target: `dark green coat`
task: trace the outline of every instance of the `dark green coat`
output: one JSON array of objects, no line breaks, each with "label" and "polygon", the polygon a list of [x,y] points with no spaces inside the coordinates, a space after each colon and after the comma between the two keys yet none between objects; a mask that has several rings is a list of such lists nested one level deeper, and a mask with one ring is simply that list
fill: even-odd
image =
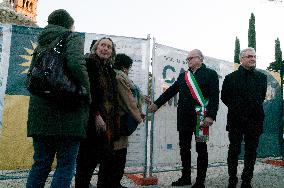
[{"label": "dark green coat", "polygon": [[[73,136],[81,138],[85,137],[89,114],[89,100],[85,100],[74,106],[59,105],[53,101],[38,97],[31,94],[29,106],[27,128],[27,136]],[[79,84],[86,88],[89,94],[89,81],[84,58],[84,42],[82,37],[77,33],[71,33],[66,40],[66,48],[67,66],[75,81]],[[38,47],[36,48],[34,53],[46,49],[46,48],[55,46],[59,40],[59,38],[64,32],[68,31],[66,28],[54,25],[48,25],[43,30],[38,39]],[[31,69],[34,65],[34,60],[31,65]]]}]

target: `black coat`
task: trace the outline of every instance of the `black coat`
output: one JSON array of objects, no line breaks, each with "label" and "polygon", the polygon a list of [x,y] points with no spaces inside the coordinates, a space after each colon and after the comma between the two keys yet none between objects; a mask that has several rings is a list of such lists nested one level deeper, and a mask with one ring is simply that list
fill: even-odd
[{"label": "black coat", "polygon": [[119,112],[118,105],[119,107],[118,98],[117,83],[116,78],[116,74],[114,70],[109,63],[105,64],[102,61],[96,54],[89,54],[85,55],[90,82],[90,87],[92,100],[90,112],[90,119],[89,124],[88,135],[96,132],[94,124],[95,124],[95,117],[96,113],[99,113],[107,126],[107,133],[110,139],[117,139],[119,136]]},{"label": "black coat", "polygon": [[221,99],[228,108],[227,123],[227,130],[234,128],[249,128],[256,129],[262,131],[262,127],[264,119],[263,100],[264,102],[266,94],[267,86],[267,76],[264,74],[256,70],[248,70],[240,66],[238,70],[226,76],[223,83],[221,94]]},{"label": "black coat", "polygon": [[[179,75],[179,76],[172,86],[171,86],[154,102],[159,108],[176,94],[179,93],[179,98],[177,110],[177,131],[191,131],[195,130],[196,124],[196,116],[195,107],[197,104],[193,98],[187,85],[185,79],[185,72]],[[217,115],[219,100],[219,82],[217,73],[213,70],[208,68],[203,64],[194,74],[194,76],[201,90],[204,97],[209,99],[209,102],[206,108],[207,110],[207,117],[211,117],[215,120]]]}]

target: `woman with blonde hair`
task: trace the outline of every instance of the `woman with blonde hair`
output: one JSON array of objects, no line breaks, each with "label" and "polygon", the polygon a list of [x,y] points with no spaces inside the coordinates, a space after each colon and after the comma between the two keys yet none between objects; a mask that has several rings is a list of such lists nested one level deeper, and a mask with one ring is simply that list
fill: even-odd
[{"label": "woman with blonde hair", "polygon": [[112,181],[108,173],[111,173],[112,169],[113,155],[113,142],[119,138],[119,121],[118,102],[118,98],[116,78],[116,74],[112,67],[116,55],[115,48],[113,41],[109,38],[104,37],[96,41],[89,55],[86,59],[88,72],[90,79],[90,87],[92,100],[87,134],[87,138],[81,142],[80,148],[77,160],[76,174],[75,179],[75,186],[79,188],[88,188],[93,174],[93,172],[97,165],[103,163],[107,165],[108,172],[105,176],[101,176],[102,180],[101,187],[112,187]]}]

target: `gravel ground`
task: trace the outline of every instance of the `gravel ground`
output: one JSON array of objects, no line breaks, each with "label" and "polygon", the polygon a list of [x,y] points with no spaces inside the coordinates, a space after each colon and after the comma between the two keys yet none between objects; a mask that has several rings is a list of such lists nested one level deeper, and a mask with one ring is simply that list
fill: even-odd
[{"label": "gravel ground", "polygon": [[[254,173],[254,178],[251,185],[255,188],[284,188],[284,167],[279,167],[270,165],[262,162],[264,160],[257,160]],[[206,187],[211,188],[223,188],[227,187],[228,179],[227,170],[227,166],[223,164],[211,164],[208,169],[206,183]],[[0,188],[24,188],[28,171],[23,171],[20,170],[16,171],[0,171]],[[129,187],[145,187],[152,188],[171,187],[171,182],[177,180],[182,173],[179,171],[171,171],[167,172],[154,173],[153,176],[158,177],[158,185],[146,186],[141,186],[137,185],[131,180],[124,176],[122,180],[122,185]],[[240,177],[241,172],[243,168],[243,161],[239,162],[238,176]],[[192,182],[194,183],[196,175],[196,171],[195,167],[192,171]],[[92,184],[96,185],[97,176],[95,174],[92,179]],[[45,188],[49,188],[51,178],[49,177],[46,184]],[[74,187],[74,180],[72,183],[72,187]],[[186,187],[192,187],[190,186],[183,186]],[[240,186],[240,183],[237,185]],[[97,186],[93,186],[94,188]]]}]

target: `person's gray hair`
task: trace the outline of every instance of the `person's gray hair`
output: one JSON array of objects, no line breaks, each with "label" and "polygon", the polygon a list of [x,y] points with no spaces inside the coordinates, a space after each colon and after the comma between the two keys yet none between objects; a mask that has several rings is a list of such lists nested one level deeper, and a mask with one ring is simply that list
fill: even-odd
[{"label": "person's gray hair", "polygon": [[109,58],[110,64],[111,64],[113,65],[115,60],[116,54],[115,45],[111,38],[107,37],[102,37],[104,38],[101,38],[95,42],[95,43],[91,48],[91,53],[94,54],[95,54],[99,44],[103,39],[107,39],[107,40],[111,41],[112,45],[112,53],[110,59]]},{"label": "person's gray hair", "polygon": [[242,50],[241,51],[239,56],[240,60],[243,56],[244,57],[245,54],[249,51],[253,51],[255,54],[255,49],[251,47],[247,47],[249,48],[246,48]]},{"label": "person's gray hair", "polygon": [[197,54],[200,58],[203,63],[204,57],[202,53],[201,50],[197,49],[192,50],[198,53]]}]

